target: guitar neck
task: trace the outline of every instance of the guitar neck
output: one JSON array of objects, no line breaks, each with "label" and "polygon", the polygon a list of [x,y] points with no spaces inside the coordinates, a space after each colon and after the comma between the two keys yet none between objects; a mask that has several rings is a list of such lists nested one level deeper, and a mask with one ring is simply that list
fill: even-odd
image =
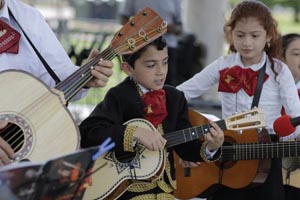
[{"label": "guitar neck", "polygon": [[87,82],[89,82],[92,78],[91,70],[92,70],[94,66],[96,66],[100,59],[108,60],[112,60],[117,54],[109,47],[103,51],[96,56],[81,67],[67,78],[58,84],[57,84],[55,88],[63,92],[65,96],[65,98],[67,102],[74,96],[85,86]]},{"label": "guitar neck", "polygon": [[264,143],[235,144],[228,146],[223,146],[222,149],[222,154],[223,160],[227,161],[234,160],[255,160],[264,159],[275,158],[294,157],[298,157],[300,154],[300,142],[292,141],[287,142]]},{"label": "guitar neck", "polygon": [[[181,144],[197,139],[201,137],[205,134],[208,133],[211,126],[208,123],[207,125],[197,126],[182,130],[173,132],[171,133],[165,134],[164,137],[167,140],[166,147],[172,147]],[[226,124],[224,120],[220,120],[216,122],[220,128],[224,131],[227,130]]]}]

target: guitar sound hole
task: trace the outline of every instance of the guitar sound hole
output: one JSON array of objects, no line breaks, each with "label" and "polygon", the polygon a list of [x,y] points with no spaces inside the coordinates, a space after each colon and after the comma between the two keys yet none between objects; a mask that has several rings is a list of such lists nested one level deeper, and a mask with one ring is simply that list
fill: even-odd
[{"label": "guitar sound hole", "polygon": [[115,154],[115,158],[121,163],[127,164],[132,162],[134,159],[136,155],[136,153],[134,152],[125,152],[127,153],[120,151],[115,151],[114,154]]},{"label": "guitar sound hole", "polygon": [[0,136],[11,146],[15,153],[17,152],[21,149],[24,144],[25,138],[23,131],[20,127],[15,124],[11,123],[7,123],[9,124],[4,128],[0,130]]},{"label": "guitar sound hole", "polygon": [[[228,160],[225,158],[221,158],[220,160],[215,162],[216,165],[221,169],[228,169],[232,167],[236,164],[237,161],[233,161],[232,159]],[[237,143],[231,138],[227,137],[226,138],[224,142],[223,146],[229,146],[233,144],[233,143]]]}]

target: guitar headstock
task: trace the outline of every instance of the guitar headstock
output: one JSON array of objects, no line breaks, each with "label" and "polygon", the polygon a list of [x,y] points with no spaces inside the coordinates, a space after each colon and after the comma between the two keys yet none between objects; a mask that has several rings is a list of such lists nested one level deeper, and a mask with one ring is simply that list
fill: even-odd
[{"label": "guitar headstock", "polygon": [[154,11],[147,7],[141,10],[124,25],[119,31],[115,33],[110,45],[118,55],[129,54],[133,53],[138,50],[165,33],[167,30],[167,23]]},{"label": "guitar headstock", "polygon": [[266,126],[266,121],[265,114],[263,110],[259,108],[253,108],[253,109],[241,113],[235,114],[224,119],[224,120],[226,124],[227,130],[231,130],[236,131],[251,129],[258,128],[262,128]]}]

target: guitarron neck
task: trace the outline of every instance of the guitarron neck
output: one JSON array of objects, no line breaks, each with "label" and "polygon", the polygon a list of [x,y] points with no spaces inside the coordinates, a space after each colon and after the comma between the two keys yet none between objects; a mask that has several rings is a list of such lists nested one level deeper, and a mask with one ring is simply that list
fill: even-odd
[{"label": "guitarron neck", "polygon": [[79,92],[93,77],[91,73],[92,70],[94,66],[96,66],[100,59],[108,60],[112,60],[117,54],[111,49],[111,47],[106,48],[106,49],[90,60],[76,71],[67,78],[58,84],[57,84],[55,88],[63,92],[65,96],[65,99],[67,102]]},{"label": "guitarron neck", "polygon": [[[166,147],[172,147],[181,144],[200,138],[205,134],[209,132],[209,130],[211,127],[208,123],[207,125],[197,126],[182,130],[173,132],[171,133],[165,134],[164,137],[167,140]],[[216,122],[220,128],[224,131],[225,130],[227,130],[226,124],[224,120],[220,120]]]}]

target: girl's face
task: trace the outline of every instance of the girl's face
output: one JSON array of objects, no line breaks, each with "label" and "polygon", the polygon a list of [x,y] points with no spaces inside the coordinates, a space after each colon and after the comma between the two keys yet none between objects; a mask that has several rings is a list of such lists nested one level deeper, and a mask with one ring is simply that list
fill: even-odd
[{"label": "girl's face", "polygon": [[288,46],[285,53],[284,58],[285,56],[285,62],[289,67],[295,80],[295,81],[299,80],[300,76],[300,38],[296,38],[298,39],[293,40]]},{"label": "girl's face", "polygon": [[242,62],[246,66],[248,66],[259,63],[261,59],[265,46],[268,41],[271,39],[267,37],[267,33],[263,26],[262,26],[256,18],[252,17],[247,17],[249,18],[244,18],[236,22],[234,29],[232,31],[232,36],[233,44],[236,50],[240,53]]},{"label": "girl's face", "polygon": [[166,47],[162,50],[157,50],[156,46],[152,46],[147,47],[147,48],[135,62],[134,68],[129,67],[130,71],[128,75],[132,76],[133,79],[144,87],[150,90],[158,90],[163,88],[166,78],[168,70],[168,56],[167,47]]}]

